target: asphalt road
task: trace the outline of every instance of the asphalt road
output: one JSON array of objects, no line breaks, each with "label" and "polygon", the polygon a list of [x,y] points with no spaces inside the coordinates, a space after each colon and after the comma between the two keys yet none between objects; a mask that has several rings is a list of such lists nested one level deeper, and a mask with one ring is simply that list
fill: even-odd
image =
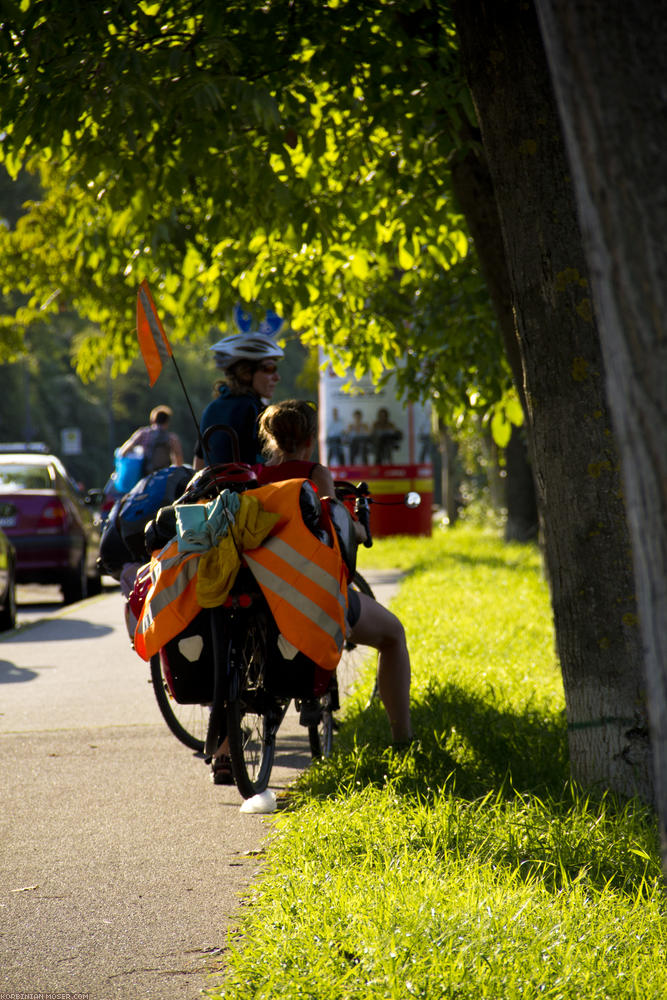
[{"label": "asphalt road", "polygon": [[[271,818],[240,813],[241,798],[235,788],[212,785],[204,762],[171,736],[160,716],[148,678],[148,666],[131,651],[122,618],[122,599],[117,589],[64,608],[55,590],[48,600],[19,594],[19,629],[0,638],[0,746],[2,750],[2,811],[0,815],[0,992],[55,992],[87,995],[91,1000],[194,1000],[214,985],[224,952],[225,933],[258,869],[271,828]],[[306,733],[292,712],[280,730],[271,787],[279,791],[310,763]],[[387,601],[393,589],[389,574],[387,588],[378,587],[378,598]]]}]

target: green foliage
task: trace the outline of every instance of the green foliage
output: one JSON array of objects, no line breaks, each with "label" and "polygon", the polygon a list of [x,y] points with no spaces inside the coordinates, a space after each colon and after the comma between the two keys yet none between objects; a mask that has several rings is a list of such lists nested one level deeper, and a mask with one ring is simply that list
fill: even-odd
[{"label": "green foliage", "polygon": [[225,951],[225,979],[211,995],[239,999],[279,997],[383,998],[389,997],[516,998],[659,998],[665,994],[665,903],[655,819],[643,804],[589,796],[568,781],[562,687],[554,659],[549,607],[538,554],[532,546],[504,546],[488,532],[466,527],[436,533],[432,539],[381,539],[366,557],[410,571],[393,606],[406,626],[414,671],[413,698],[418,743],[402,754],[387,746],[388,732],[380,708],[363,708],[372,683],[372,663],[361,678],[359,694],[347,708],[333,758],[310,768],[291,792],[277,820],[267,863]]},{"label": "green foliage", "polygon": [[1,281],[5,292],[20,289],[27,298],[21,309],[4,318],[4,332],[18,338],[29,323],[67,304],[97,327],[78,344],[78,371],[90,378],[109,355],[120,372],[136,351],[133,315],[136,285],[147,276],[174,342],[204,337],[212,324],[223,324],[237,299],[273,305],[311,343],[324,343],[333,357],[377,374],[400,359],[407,360],[406,383],[412,395],[430,396],[435,383],[442,410],[475,397],[487,406],[500,398],[508,382],[485,293],[463,221],[449,193],[448,160],[470,118],[470,102],[459,73],[448,5],[415,0],[377,5],[278,0],[266,5],[192,0],[179,4],[55,5],[45,0],[24,0],[0,25],[0,126],[5,130],[0,157],[11,172],[29,164],[39,175],[44,193],[13,231],[0,234]]}]

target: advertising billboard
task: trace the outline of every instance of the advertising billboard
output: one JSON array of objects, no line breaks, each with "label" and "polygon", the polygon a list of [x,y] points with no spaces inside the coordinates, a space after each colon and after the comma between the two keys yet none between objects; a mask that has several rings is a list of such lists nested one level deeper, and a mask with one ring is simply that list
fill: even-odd
[{"label": "advertising billboard", "polygon": [[[399,397],[395,377],[391,375],[379,388],[368,375],[356,380],[352,375],[338,376],[329,363],[320,373],[319,393],[320,431],[320,460],[330,467],[335,479],[365,480],[378,500],[372,511],[372,527],[376,535],[399,533],[430,534],[430,525],[433,484],[431,422],[429,404],[407,403]],[[410,511],[401,504],[403,494],[415,489],[422,497],[422,505]]]}]

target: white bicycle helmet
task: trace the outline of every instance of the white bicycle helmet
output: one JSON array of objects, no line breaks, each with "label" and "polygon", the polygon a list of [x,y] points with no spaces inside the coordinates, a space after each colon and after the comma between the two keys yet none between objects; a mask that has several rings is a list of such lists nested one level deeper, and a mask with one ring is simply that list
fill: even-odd
[{"label": "white bicycle helmet", "polygon": [[239,334],[229,335],[216,343],[209,349],[214,352],[216,366],[223,370],[227,370],[238,361],[243,360],[258,362],[270,359],[278,360],[284,356],[284,351],[270,336],[260,333],[252,333],[247,335]]}]

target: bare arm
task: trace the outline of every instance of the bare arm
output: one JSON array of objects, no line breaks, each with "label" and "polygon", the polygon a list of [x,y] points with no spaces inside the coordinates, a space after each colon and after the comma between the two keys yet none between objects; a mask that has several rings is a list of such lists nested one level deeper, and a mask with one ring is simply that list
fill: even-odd
[{"label": "bare arm", "polygon": [[[317,465],[310,476],[311,481],[316,485],[320,497],[336,497],[335,486],[330,470],[322,465]],[[366,541],[367,537],[367,533],[365,527],[354,517],[350,514],[353,521],[355,534],[358,542],[362,543]]]},{"label": "bare arm", "polygon": [[143,429],[139,427],[117,450],[118,456],[123,456],[130,452],[141,435]]},{"label": "bare arm", "polygon": [[320,497],[335,497],[335,487],[333,479],[329,469],[317,463],[311,474],[310,478],[317,488]]}]

